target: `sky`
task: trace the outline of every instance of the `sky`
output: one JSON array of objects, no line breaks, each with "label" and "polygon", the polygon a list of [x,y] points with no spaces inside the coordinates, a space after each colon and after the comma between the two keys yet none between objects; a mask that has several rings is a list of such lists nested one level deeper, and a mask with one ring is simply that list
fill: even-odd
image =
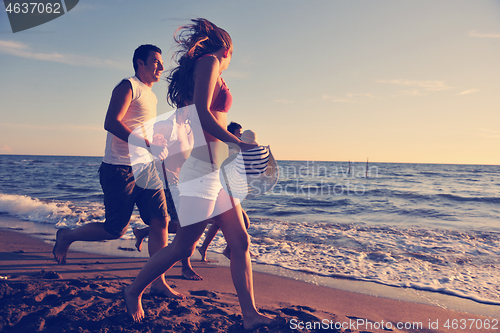
[{"label": "sky", "polygon": [[[132,57],[134,49],[141,44],[151,43],[161,47],[166,67],[172,66],[173,34],[177,27],[188,23],[191,18],[204,17],[229,32],[235,45],[231,66],[222,74],[233,95],[233,105],[228,115],[230,120],[256,132],[260,144],[270,145],[277,160],[399,162],[406,163],[500,164],[500,1],[496,0],[356,0],[298,1],[294,0],[250,1],[81,0],[75,8],[53,21],[13,34],[6,13],[0,3],[0,154],[103,156],[105,141],[104,119],[112,89],[125,77],[133,76]],[[172,110],[165,98],[167,84],[163,80],[152,87],[158,98],[158,115]]]}]

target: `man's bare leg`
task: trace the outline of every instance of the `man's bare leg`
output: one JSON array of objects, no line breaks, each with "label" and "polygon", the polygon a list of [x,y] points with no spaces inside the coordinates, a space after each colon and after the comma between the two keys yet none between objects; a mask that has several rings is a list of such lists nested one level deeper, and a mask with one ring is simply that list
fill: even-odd
[{"label": "man's bare leg", "polygon": [[[182,275],[185,279],[199,281],[204,279],[197,273],[193,269],[189,258],[182,260]],[[133,232],[136,238],[136,242],[135,245],[139,252],[142,250],[142,245],[144,238],[148,236],[150,231],[149,226],[141,229],[137,228],[133,228]],[[176,228],[173,228],[175,233]],[[170,224],[169,226],[169,233],[170,231]]]},{"label": "man's bare leg", "polygon": [[[139,252],[141,252],[144,239],[149,235],[150,228],[149,227],[145,227],[143,228],[134,228],[133,231],[135,238],[136,236],[136,241],[135,246]],[[175,233],[176,231],[176,227],[177,223],[175,223],[169,222],[168,229],[168,233]]]},{"label": "man's bare leg", "polygon": [[155,279],[159,280],[163,276],[164,272],[169,270],[174,264],[180,260],[185,259],[193,253],[195,245],[202,233],[206,225],[206,222],[201,222],[196,224],[187,226],[181,229],[177,234],[174,240],[170,246],[160,249],[158,253],[150,258],[141,270],[133,283],[125,288],[123,293],[128,313],[136,322],[141,321],[144,317],[144,311],[141,302],[143,292]]},{"label": "man's bare leg", "polygon": [[135,238],[136,236],[136,241],[135,246],[140,253],[142,250],[143,239],[149,235],[149,227],[146,227],[141,229],[139,228],[134,228],[133,231]]},{"label": "man's bare leg", "polygon": [[75,241],[99,241],[117,239],[121,237],[119,236],[113,235],[104,230],[104,223],[96,222],[94,223],[89,223],[73,229],[58,229],[56,236],[56,242],[53,249],[53,254],[56,261],[60,264],[65,264],[67,253],[71,244]]},{"label": "man's bare leg", "polygon": [[204,279],[199,275],[199,274],[195,272],[191,265],[190,258],[188,258],[182,260],[182,275],[185,279],[190,280],[200,281]]},{"label": "man's bare leg", "polygon": [[[150,257],[163,248],[167,246],[168,235],[167,231],[168,221],[168,217],[157,217],[155,218],[151,218],[150,225],[148,247]],[[182,294],[173,290],[166,282],[164,278],[164,274],[161,274],[156,280],[151,283],[151,293],[158,295],[169,297],[178,298],[185,298]]]}]

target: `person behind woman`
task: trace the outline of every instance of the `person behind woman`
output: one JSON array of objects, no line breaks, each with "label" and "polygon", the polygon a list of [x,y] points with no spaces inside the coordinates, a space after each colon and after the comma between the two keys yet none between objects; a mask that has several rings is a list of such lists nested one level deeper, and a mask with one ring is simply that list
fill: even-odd
[{"label": "person behind woman", "polygon": [[222,230],[231,251],[231,274],[242,311],[244,329],[250,329],[273,323],[272,319],[258,312],[254,298],[252,270],[249,249],[250,240],[244,224],[241,207],[238,200],[229,196],[222,188],[219,177],[219,167],[228,155],[227,145],[238,146],[243,152],[257,145],[246,144],[227,131],[227,112],[231,105],[232,97],[220,74],[230,65],[233,49],[231,38],[227,32],[205,19],[194,19],[192,24],[179,28],[174,37],[181,49],[174,55],[179,65],[172,70],[168,78],[169,86],[167,95],[169,103],[178,108],[194,104],[203,131],[194,131],[194,146],[189,157],[182,167],[179,175],[180,205],[179,215],[180,227],[171,245],[162,249],[146,263],[132,284],[123,289],[128,312],[135,321],[141,321],[144,316],[141,300],[142,294],[149,284],[160,276],[164,283],[163,273],[169,269],[178,261],[190,257],[207,224],[208,219],[213,218]]},{"label": "person behind woman", "polygon": [[[207,261],[207,251],[210,244],[213,240],[217,234],[220,228],[216,223],[212,223],[205,235],[205,238],[202,245],[198,249],[201,256],[201,261]],[[246,138],[242,136],[242,128],[240,124],[232,122],[228,125],[227,130],[246,143],[253,143],[257,144],[256,140],[256,136],[254,132],[250,130],[245,131],[248,135],[251,131],[250,139]],[[248,216],[246,212],[242,208],[242,214],[244,219],[245,227],[248,231],[250,225],[250,221]],[[227,245],[223,252],[223,255],[230,259],[230,249]],[[229,155],[239,152],[237,150],[230,148],[229,151]],[[251,257],[256,257],[255,255],[250,252]]]},{"label": "person behind woman", "polygon": [[[176,233],[178,222],[177,208],[179,205],[178,174],[182,165],[188,157],[193,144],[193,136],[187,116],[188,112],[187,108],[181,108],[176,110],[173,117],[154,123],[154,135],[160,134],[167,146],[168,150],[168,155],[163,161],[157,160],[156,165],[158,171],[165,182],[164,188],[170,222],[168,228],[168,233]],[[202,280],[203,278],[193,270],[189,259],[182,259],[182,276],[189,280]],[[144,228],[134,228],[133,231],[136,241],[135,247],[141,252],[144,238],[149,236],[150,229],[149,226]]]},{"label": "person behind woman", "polygon": [[239,123],[233,122],[231,122],[227,127],[228,132],[229,132],[239,138],[241,137],[242,133],[242,127]]}]

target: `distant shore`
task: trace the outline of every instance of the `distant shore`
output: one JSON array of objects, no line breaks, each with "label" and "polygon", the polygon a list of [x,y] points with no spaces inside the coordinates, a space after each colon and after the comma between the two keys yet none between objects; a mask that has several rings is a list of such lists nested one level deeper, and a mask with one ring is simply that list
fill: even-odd
[{"label": "distant shore", "polygon": [[[183,301],[171,300],[145,295],[144,302],[147,318],[141,325],[128,321],[120,294],[121,289],[132,281],[147,259],[102,255],[70,251],[67,264],[63,266],[56,264],[52,257],[52,245],[40,239],[2,227],[0,231],[0,312],[4,314],[0,320],[0,330],[7,332],[28,331],[32,332],[49,331],[67,332],[81,328],[82,332],[95,332],[121,329],[125,332],[145,332],[160,326],[166,332],[211,330],[215,332],[237,332],[242,330],[240,310],[230,276],[229,268],[193,260],[194,269],[203,276],[204,280],[200,282],[183,280],[180,273],[180,267],[176,266],[167,275],[168,281],[188,297]],[[433,306],[372,296],[325,287],[264,273],[254,272],[256,305],[265,313],[282,318],[281,326],[270,329],[261,329],[262,332],[310,332],[316,322],[316,329],[340,328],[339,332],[349,324],[352,331],[382,332],[382,322],[386,325],[391,324],[394,331],[412,331],[404,328],[404,323],[422,324],[418,332],[454,332],[445,327],[446,321],[466,319],[484,324],[498,319],[449,310]],[[54,236],[48,234],[43,236],[50,239]],[[399,322],[403,329],[396,329]]]}]

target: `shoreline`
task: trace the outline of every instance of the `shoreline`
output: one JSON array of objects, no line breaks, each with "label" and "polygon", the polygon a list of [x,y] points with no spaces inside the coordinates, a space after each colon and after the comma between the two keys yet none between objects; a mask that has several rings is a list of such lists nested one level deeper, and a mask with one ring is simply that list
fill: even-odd
[{"label": "shoreline", "polygon": [[[119,291],[132,281],[148,258],[106,255],[69,250],[67,265],[57,265],[53,259],[51,244],[11,228],[0,227],[0,276],[8,278],[0,280],[0,289],[10,285],[11,293],[20,294],[15,298],[18,304],[12,307],[12,301],[2,302],[8,309],[8,314],[25,318],[12,327],[13,331],[27,328],[36,332],[44,312],[40,310],[36,313],[26,313],[27,304],[34,303],[50,312],[54,322],[44,319],[43,327],[54,329],[55,321],[71,325],[65,328],[58,327],[57,331],[66,332],[79,327],[67,322],[66,316],[73,315],[82,326],[84,321],[91,331],[99,331],[97,326],[112,325],[116,321],[125,326],[125,332],[140,332],[146,328],[151,329],[151,325],[172,326],[167,332],[177,332],[182,325],[200,328],[204,325],[221,326],[220,332],[232,331],[237,333],[241,328],[241,314],[230,276],[229,267],[208,264],[193,258],[193,267],[204,277],[204,281],[188,281],[181,277],[180,266],[175,266],[166,276],[168,282],[189,297],[184,301],[166,300],[151,296],[144,296],[144,305],[148,318],[143,324],[122,323],[127,319]],[[362,320],[373,323],[390,323],[406,322],[422,323],[425,332],[454,332],[443,327],[446,320],[461,319],[485,322],[500,319],[493,316],[482,316],[414,302],[403,301],[312,284],[286,277],[264,273],[254,270],[254,282],[257,307],[267,314],[284,318],[288,324],[272,332],[295,331],[308,332],[312,330],[292,329],[294,324],[326,320],[336,324]],[[90,308],[82,303],[96,305],[106,314],[96,323]],[[364,327],[351,331],[380,332],[385,331]],[[65,291],[72,289],[73,296],[65,295]],[[9,327],[3,322],[4,330],[9,333]],[[440,327],[429,327],[437,321]],[[9,293],[0,292],[4,299]],[[40,236],[48,238],[54,237],[46,234]],[[171,308],[179,309],[180,313],[174,312]],[[413,331],[393,329],[400,332]],[[31,295],[26,290],[34,289]]]},{"label": "shoreline", "polygon": [[[311,273],[286,269],[278,266],[253,263],[253,271],[327,288],[357,293],[369,296],[387,298],[393,300],[429,305],[453,311],[458,311],[475,315],[494,317],[500,310],[500,306],[481,303],[468,298],[464,298],[439,292],[397,287],[374,282],[340,277],[333,277],[321,276]],[[100,242],[77,242],[72,245],[70,252],[78,252],[108,256],[145,259],[149,257],[146,249],[141,252],[135,251],[134,241],[130,239],[119,239],[119,240]],[[0,230],[4,229],[24,234],[42,240],[52,248],[55,241],[55,229],[53,224],[42,225],[37,223],[21,220],[14,217],[0,216]],[[207,256],[210,262],[208,266],[229,267],[230,261],[223,255],[209,250]],[[201,258],[199,252],[195,251],[192,259],[198,262]],[[17,225],[14,229],[11,225]]]}]

